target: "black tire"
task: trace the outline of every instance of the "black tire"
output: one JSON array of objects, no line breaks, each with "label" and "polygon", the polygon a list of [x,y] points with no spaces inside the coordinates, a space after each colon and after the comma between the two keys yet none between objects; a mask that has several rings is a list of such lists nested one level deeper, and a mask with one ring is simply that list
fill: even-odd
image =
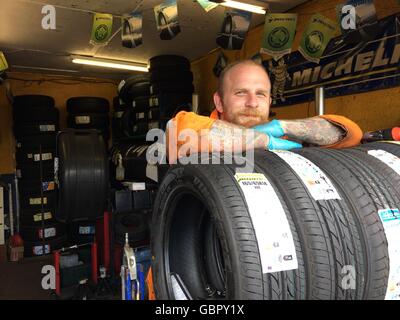
[{"label": "black tire", "polygon": [[[42,202],[41,193],[36,192],[34,193],[26,193],[20,194],[20,205],[21,207],[29,210],[33,210],[40,211],[42,206]],[[53,209],[56,207],[56,191],[54,190],[52,191],[43,192],[43,204],[44,210]]]},{"label": "black tire", "polygon": [[167,82],[160,82],[156,83],[152,83],[150,90],[150,93],[153,94],[171,93],[188,94],[192,94],[194,91],[194,86],[192,83],[180,82],[171,83]]},{"label": "black tire", "polygon": [[55,186],[54,179],[53,180],[45,181],[41,182],[39,178],[35,180],[19,180],[18,183],[19,194],[24,195],[33,193],[40,194],[42,189],[43,191],[44,192],[49,192],[55,190]]},{"label": "black tire", "polygon": [[371,143],[368,143],[360,145],[360,148],[371,150],[381,149],[391,153],[398,157],[400,157],[400,142],[375,142]]},{"label": "black tire", "polygon": [[133,108],[139,110],[144,110],[150,107],[150,101],[151,97],[149,96],[144,96],[142,97],[135,97],[132,104]]},{"label": "black tire", "polygon": [[154,108],[150,108],[148,112],[148,119],[149,121],[156,120],[156,121],[160,120],[160,109],[157,107],[152,107]]},{"label": "black tire", "polygon": [[172,67],[181,69],[185,69],[189,70],[190,68],[190,63],[188,59],[182,56],[174,55],[161,55],[150,58],[149,63],[150,68],[150,72],[153,72],[155,69],[167,67]]},{"label": "black tire", "polygon": [[18,140],[28,136],[43,135],[48,135],[46,134],[54,135],[59,129],[59,124],[57,123],[52,122],[52,123],[41,122],[40,124],[30,125],[15,125],[14,128],[14,134],[17,139]]},{"label": "black tire", "polygon": [[16,146],[17,150],[22,149],[30,149],[33,151],[38,152],[41,146],[42,149],[55,149],[56,147],[56,135],[54,134],[48,134],[44,135],[28,136],[17,139],[16,144]]},{"label": "black tire", "polygon": [[[364,289],[361,279],[357,279],[357,283],[354,289],[345,290],[342,285],[344,274],[341,267],[348,265],[355,266],[356,274],[362,274],[364,268],[363,263],[363,248],[356,222],[346,202],[337,199],[315,200],[310,192],[290,166],[275,154],[263,151],[255,151],[256,163],[266,175],[270,177],[280,192],[286,196],[285,200],[288,206],[295,224],[297,226],[303,253],[306,257],[304,261],[306,268],[305,273],[310,286],[309,299],[360,299]],[[326,254],[321,254],[320,250],[326,250]],[[279,286],[284,289],[284,282]],[[313,151],[318,152],[319,148]],[[307,248],[305,244],[311,246]],[[315,248],[320,248],[316,252]]]},{"label": "black tire", "polygon": [[147,221],[147,216],[145,212],[126,212],[124,213],[119,213],[114,215],[114,220],[115,240],[117,243],[123,245],[125,242],[125,234],[128,233],[129,242],[132,246],[136,246],[136,244],[149,240],[149,229]]},{"label": "black tire", "polygon": [[[283,298],[289,298],[287,294],[276,293],[275,283],[284,275],[276,274],[266,275],[263,279],[260,256],[255,234],[246,204],[233,176],[234,168],[222,165],[217,166],[207,165],[187,165],[172,167],[165,177],[159,189],[154,207],[152,227],[152,239],[151,243],[153,259],[152,266],[155,293],[158,299],[174,299],[167,273],[178,273],[185,284],[193,299],[264,299]],[[225,266],[225,294],[214,290],[209,291],[206,287],[216,283],[219,276],[215,274],[207,277],[208,269],[204,264],[216,262],[204,261],[202,252],[206,251],[206,257],[215,254],[219,250],[209,250],[208,241],[204,241],[204,219],[208,214],[215,225],[220,242],[223,263],[220,264]],[[305,299],[305,277],[300,275],[293,284],[296,289],[293,293],[295,298]],[[300,274],[303,268],[300,256],[299,263]],[[299,246],[294,232],[294,240]]]},{"label": "black tire", "polygon": [[58,222],[52,223],[45,223],[44,230],[42,226],[26,225],[21,225],[20,230],[21,235],[24,241],[37,242],[42,240],[44,235],[44,240],[49,240],[54,238],[58,238],[66,234],[66,225]]},{"label": "black tire", "polygon": [[148,82],[144,82],[142,83],[138,83],[134,85],[132,85],[130,89],[129,94],[132,100],[133,100],[137,97],[150,95],[150,83]]},{"label": "black tire", "polygon": [[165,82],[180,82],[189,83],[193,82],[193,73],[189,70],[181,70],[174,68],[160,68],[158,69],[153,71],[150,75],[150,82],[152,83]]},{"label": "black tire", "polygon": [[379,195],[374,189],[374,185],[366,170],[362,168],[365,164],[364,162],[361,166],[354,166],[354,162],[350,158],[345,156],[343,151],[327,150],[320,149],[316,153],[312,147],[296,151],[296,152],[317,164],[322,169],[341,192],[340,195],[342,199],[348,203],[352,213],[356,218],[357,224],[357,228],[363,242],[364,253],[363,254],[363,259],[364,272],[356,274],[356,278],[361,279],[364,283],[365,288],[360,299],[383,299],[385,295],[389,270],[387,243],[382,224],[377,214],[377,210],[382,207],[375,199],[379,199]]},{"label": "black tire", "polygon": [[25,164],[32,165],[36,165],[39,163],[41,157],[42,158],[42,163],[44,163],[53,162],[55,157],[55,148],[53,149],[48,149],[42,148],[41,152],[41,156],[40,158],[40,154],[39,150],[30,148],[20,148],[22,149],[17,149],[16,154],[16,159],[18,166],[27,165]]},{"label": "black tire", "polygon": [[135,96],[141,96],[139,95],[133,94],[131,91],[133,86],[142,84],[149,83],[149,76],[147,75],[136,75],[131,77],[130,77],[125,80],[121,81],[121,82],[118,87],[119,97],[125,104],[130,105]]},{"label": "black tire", "polygon": [[[38,162],[33,164],[28,164],[18,165],[17,170],[17,177],[24,180],[40,180],[41,176],[40,163]],[[45,181],[54,181],[54,161],[43,161],[42,164],[42,180]]]},{"label": "black tire", "polygon": [[13,117],[14,123],[18,125],[26,124],[47,123],[45,122],[54,123],[59,123],[59,110],[53,107],[41,107],[33,108],[29,109],[25,107],[13,107]]},{"label": "black tire", "polygon": [[108,113],[110,108],[109,106],[109,102],[107,99],[98,97],[72,97],[67,100],[67,112],[70,114],[98,113]]},{"label": "black tire", "polygon": [[45,254],[49,254],[56,250],[61,249],[67,242],[67,236],[63,236],[61,237],[46,241],[40,241],[36,242],[24,241],[24,257],[29,257],[40,256]]},{"label": "black tire", "polygon": [[135,144],[124,142],[126,143],[121,143],[117,146],[114,147],[113,155],[112,156],[115,160],[118,153],[122,156],[122,164],[125,170],[124,173],[125,179],[123,180],[130,181],[138,181],[145,182],[149,180],[146,175],[146,170],[147,164],[146,153],[148,148],[151,143]]},{"label": "black tire", "polygon": [[105,208],[108,197],[108,181],[109,174],[108,159],[105,146],[104,141],[98,131],[94,130],[67,130],[61,132],[58,137],[58,147],[59,167],[58,171],[59,189],[59,197],[57,215],[59,221],[66,222],[93,219],[102,216]]},{"label": "black tire", "polygon": [[55,106],[55,102],[53,98],[49,96],[41,95],[22,95],[18,96],[14,96],[13,106],[18,108],[20,107],[31,108],[42,107],[46,107],[51,108]]},{"label": "black tire", "polygon": [[176,94],[160,94],[156,96],[152,97],[152,102],[150,106],[171,109],[175,109],[178,105],[192,102],[192,94],[180,94],[174,93]]}]

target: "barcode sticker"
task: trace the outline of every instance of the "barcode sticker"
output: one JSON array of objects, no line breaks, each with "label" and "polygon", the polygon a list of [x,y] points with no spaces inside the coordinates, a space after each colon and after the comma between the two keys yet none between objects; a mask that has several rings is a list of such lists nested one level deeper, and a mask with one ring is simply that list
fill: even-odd
[{"label": "barcode sticker", "polygon": [[[52,153],[46,153],[42,154],[42,161],[51,160],[53,159]],[[40,161],[40,154],[35,154],[34,156],[34,160],[35,162]]]},{"label": "barcode sticker", "polygon": [[91,122],[90,116],[76,116],[75,119],[75,123],[78,124],[90,124]]},{"label": "barcode sticker", "polygon": [[55,125],[40,125],[39,128],[40,131],[43,132],[54,132],[55,130]]},{"label": "barcode sticker", "polygon": [[[32,205],[38,205],[42,204],[41,198],[29,198],[29,204]],[[43,197],[43,204],[47,204],[47,197]]]},{"label": "barcode sticker", "polygon": [[[42,221],[42,213],[38,213],[33,215],[33,219],[35,222]],[[44,215],[44,220],[47,220],[52,218],[52,213],[50,212],[45,212]]]}]

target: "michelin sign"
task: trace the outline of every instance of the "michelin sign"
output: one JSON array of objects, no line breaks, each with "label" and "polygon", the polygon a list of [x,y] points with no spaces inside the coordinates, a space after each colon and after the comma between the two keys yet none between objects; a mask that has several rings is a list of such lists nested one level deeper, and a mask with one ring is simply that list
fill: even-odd
[{"label": "michelin sign", "polygon": [[278,107],[310,101],[314,99],[314,89],[322,85],[325,89],[326,98],[388,88],[400,85],[400,13],[385,18],[368,27],[368,38],[357,39],[357,33],[353,38],[347,34],[331,39],[318,64],[308,61],[297,51],[277,61],[271,60],[263,61],[264,66],[271,76],[273,106]]}]

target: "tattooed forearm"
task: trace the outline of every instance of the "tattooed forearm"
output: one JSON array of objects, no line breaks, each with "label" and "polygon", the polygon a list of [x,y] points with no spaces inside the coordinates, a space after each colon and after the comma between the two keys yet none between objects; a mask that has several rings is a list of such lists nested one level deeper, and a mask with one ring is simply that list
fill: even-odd
[{"label": "tattooed forearm", "polygon": [[335,143],[341,140],[345,133],[343,129],[322,118],[318,117],[312,117],[312,118],[296,120],[281,120],[281,125],[286,135],[290,138],[318,145],[327,145]]},{"label": "tattooed forearm", "polygon": [[[254,148],[265,148],[269,141],[268,136],[262,133],[244,127],[219,120],[216,120],[213,124],[208,134],[208,138],[212,145],[214,149],[218,149],[226,151],[238,151],[239,147],[242,150],[246,150]],[[215,147],[220,143],[221,148]]]}]

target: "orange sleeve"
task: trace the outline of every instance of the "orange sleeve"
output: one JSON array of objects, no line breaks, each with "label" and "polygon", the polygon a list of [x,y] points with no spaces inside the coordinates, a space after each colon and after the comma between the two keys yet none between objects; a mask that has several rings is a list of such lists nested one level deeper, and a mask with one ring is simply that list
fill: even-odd
[{"label": "orange sleeve", "polygon": [[198,115],[193,112],[180,111],[172,120],[168,121],[167,127],[166,138],[167,144],[168,160],[170,164],[176,163],[177,159],[181,156],[181,152],[185,153],[187,151],[179,149],[182,145],[187,143],[187,140],[180,140],[180,135],[183,130],[193,130],[197,138],[193,141],[189,140],[189,144],[191,147],[191,152],[198,152],[201,147],[199,144],[199,142],[201,135],[201,130],[210,129],[215,120],[209,117]]},{"label": "orange sleeve", "polygon": [[360,128],[356,123],[349,119],[343,116],[335,115],[321,115],[320,117],[340,127],[345,131],[345,135],[343,139],[333,144],[321,147],[328,148],[340,148],[353,147],[359,144],[362,138],[363,134],[362,130]]},{"label": "orange sleeve", "polygon": [[203,129],[207,129],[211,128],[212,125],[215,120],[205,116],[198,115],[193,112],[182,111],[177,114],[176,115],[172,120],[175,124],[177,132],[177,134],[184,129],[190,129],[194,130],[198,132]]}]

